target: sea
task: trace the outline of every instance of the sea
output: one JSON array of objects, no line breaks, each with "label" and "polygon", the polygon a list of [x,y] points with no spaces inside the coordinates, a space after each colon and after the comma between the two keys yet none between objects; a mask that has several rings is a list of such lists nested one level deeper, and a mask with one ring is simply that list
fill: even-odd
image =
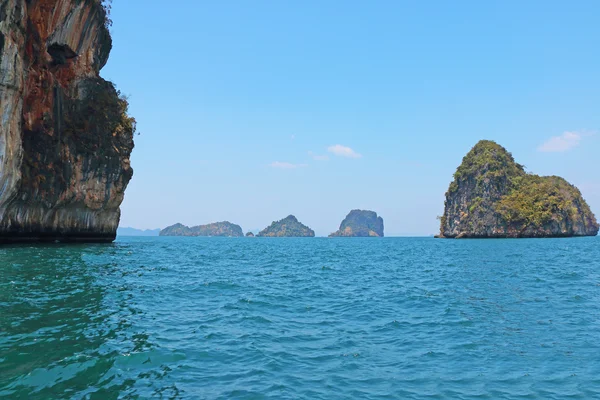
[{"label": "sea", "polygon": [[243,238],[121,237],[112,245],[31,245],[0,247],[0,399],[599,399],[600,397],[600,238],[489,240],[441,240],[428,238]]}]

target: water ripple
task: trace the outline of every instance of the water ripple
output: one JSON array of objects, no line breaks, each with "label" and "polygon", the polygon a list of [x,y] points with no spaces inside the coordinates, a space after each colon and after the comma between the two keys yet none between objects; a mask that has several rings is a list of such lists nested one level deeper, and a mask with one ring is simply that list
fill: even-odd
[{"label": "water ripple", "polygon": [[0,397],[36,399],[60,398],[347,399],[497,399],[581,399],[600,398],[600,240],[596,238],[540,240],[449,241],[405,238],[361,239],[130,238],[111,245],[54,246],[17,246],[0,248]]}]

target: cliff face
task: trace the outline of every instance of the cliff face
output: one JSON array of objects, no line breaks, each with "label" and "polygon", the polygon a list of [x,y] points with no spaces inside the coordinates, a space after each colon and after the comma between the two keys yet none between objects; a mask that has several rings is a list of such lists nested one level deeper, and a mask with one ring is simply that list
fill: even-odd
[{"label": "cliff face", "polygon": [[441,237],[452,238],[504,238],[537,237],[593,236],[598,233],[598,223],[578,189],[559,177],[542,177],[526,173],[521,165],[517,163],[508,151],[494,142],[488,141],[481,141],[466,155],[457,170],[446,194],[445,210],[441,220]]},{"label": "cliff face", "polygon": [[377,216],[376,212],[364,210],[352,210],[342,222],[340,226],[339,230],[329,235],[331,237],[384,237],[384,226],[383,219]]},{"label": "cliff face", "polygon": [[222,222],[218,222],[205,225],[201,225],[192,227],[188,227],[179,223],[166,228],[160,231],[160,236],[221,236],[242,237],[243,235],[242,229],[239,225],[233,224],[227,221]]},{"label": "cliff face", "polygon": [[256,235],[260,237],[314,237],[315,235],[314,231],[308,227],[299,222],[295,216],[291,215],[279,221],[276,221]]},{"label": "cliff face", "polygon": [[133,174],[129,159],[133,146],[135,120],[127,116],[127,102],[121,98],[112,84],[100,78],[99,71],[107,62],[112,43],[106,24],[106,12],[97,0],[2,0],[0,4],[0,241],[62,240],[67,241],[113,241],[116,234],[124,192]]}]

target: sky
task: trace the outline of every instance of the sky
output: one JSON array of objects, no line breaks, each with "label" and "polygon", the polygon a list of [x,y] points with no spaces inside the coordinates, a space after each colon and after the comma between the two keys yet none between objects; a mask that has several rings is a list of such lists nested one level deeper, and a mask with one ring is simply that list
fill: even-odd
[{"label": "sky", "polygon": [[193,225],[228,220],[254,232],[292,213],[320,236],[334,232],[350,209],[371,209],[383,217],[386,237],[437,234],[446,190],[463,156],[481,139],[493,140],[507,148],[528,171],[542,175],[560,175],[579,187],[592,209],[600,218],[600,176],[598,168],[600,141],[600,1],[381,1],[180,0],[170,3],[157,0],[113,0],[113,48],[109,62],[100,74],[129,96],[131,114],[137,119],[139,134],[131,160],[135,172],[122,205],[121,225],[145,229],[162,228],[178,222]]}]

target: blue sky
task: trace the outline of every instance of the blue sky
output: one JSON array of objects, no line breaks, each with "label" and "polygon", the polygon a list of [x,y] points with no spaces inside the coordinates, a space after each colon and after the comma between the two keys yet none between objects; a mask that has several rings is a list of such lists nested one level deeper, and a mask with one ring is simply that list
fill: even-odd
[{"label": "blue sky", "polygon": [[595,213],[600,214],[600,175],[597,168],[600,145],[600,23],[600,2],[594,1],[296,1],[228,1],[180,0],[171,3],[155,0],[113,0],[113,52],[101,74],[128,95],[140,132],[132,158],[135,173],[122,206],[121,226],[156,228],[179,222],[191,225],[227,220],[240,224],[245,231],[265,228],[271,221],[293,214],[322,236],[334,231],[351,208],[373,209],[384,218],[386,235],[425,235],[437,232],[436,216],[443,213],[444,194],[464,154],[480,139],[493,139],[507,148],[529,171],[543,175],[561,175],[579,187]]}]

